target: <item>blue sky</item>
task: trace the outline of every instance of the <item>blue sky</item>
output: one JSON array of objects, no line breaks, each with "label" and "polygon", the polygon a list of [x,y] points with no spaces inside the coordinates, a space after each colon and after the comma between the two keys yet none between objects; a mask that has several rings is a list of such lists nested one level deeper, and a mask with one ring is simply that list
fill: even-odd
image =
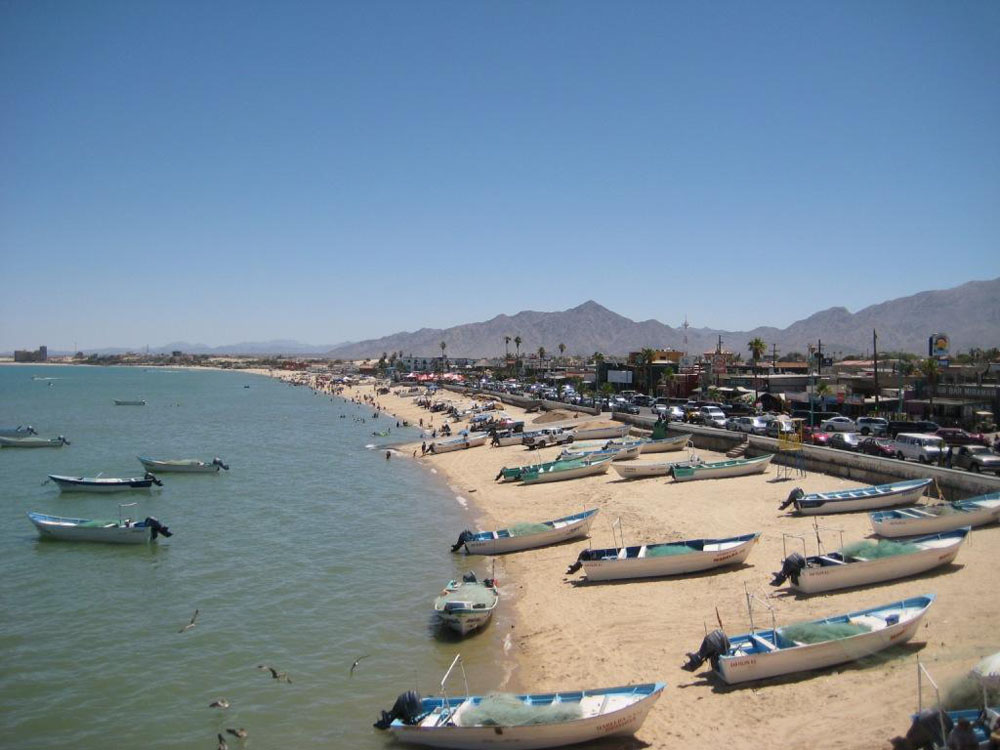
[{"label": "blue sky", "polygon": [[592,298],[629,318],[735,329],[787,324],[829,306],[861,307],[919,291],[1000,276],[1000,4],[993,2],[410,2],[68,2],[0,1],[0,350],[48,344],[50,348],[157,345],[176,340],[220,344],[281,337],[322,344],[482,320],[527,309],[559,311]]}]

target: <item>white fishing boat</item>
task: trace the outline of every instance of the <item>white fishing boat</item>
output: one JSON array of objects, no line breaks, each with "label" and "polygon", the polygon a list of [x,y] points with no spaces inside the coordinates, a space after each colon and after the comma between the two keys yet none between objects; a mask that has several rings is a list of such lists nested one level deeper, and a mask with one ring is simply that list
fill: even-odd
[{"label": "white fishing boat", "polygon": [[728,638],[722,630],[716,630],[705,636],[698,653],[689,653],[685,669],[695,671],[706,659],[710,660],[715,674],[728,684],[733,684],[822,668],[857,660],[886,649],[906,642],[915,635],[922,619],[935,598],[932,593],[880,606],[798,624],[761,630]]},{"label": "white fishing boat", "polygon": [[37,433],[31,425],[21,426],[20,425],[16,427],[4,428],[0,428],[0,437],[19,438],[37,436]]},{"label": "white fishing boat", "polygon": [[114,399],[114,405],[119,406],[146,406],[146,401],[141,399]]},{"label": "white fishing boat", "polygon": [[158,536],[170,537],[173,533],[152,516],[140,521],[120,517],[118,521],[70,518],[54,516],[30,511],[27,515],[36,528],[41,538],[68,541],[96,542],[122,544],[138,544],[156,540]]},{"label": "white fishing boat", "polygon": [[800,515],[821,515],[834,513],[876,509],[915,502],[931,483],[931,478],[896,482],[880,485],[855,488],[837,491],[806,494],[799,488],[793,489],[786,500],[779,507],[780,511],[794,504],[794,512]]},{"label": "white fishing boat", "polygon": [[582,425],[573,429],[573,434],[574,442],[593,439],[607,439],[624,438],[628,435],[630,428],[629,424],[601,425],[600,424],[592,426]]},{"label": "white fishing boat", "polygon": [[61,435],[54,438],[45,438],[35,435],[30,436],[18,437],[6,437],[0,436],[0,447],[9,448],[27,448],[60,447],[71,443]]},{"label": "white fishing boat", "polygon": [[561,460],[549,465],[527,471],[521,475],[521,483],[526,484],[534,484],[574,479],[606,473],[614,457],[606,454],[595,454],[595,455],[573,460]]},{"label": "white fishing boat", "polygon": [[60,475],[48,475],[48,478],[58,486],[61,492],[75,492],[106,493],[139,490],[148,490],[154,487],[162,487],[162,482],[151,473],[147,472],[143,477],[106,477],[99,475],[95,477],[76,477]]},{"label": "white fishing boat", "polygon": [[638,440],[621,442],[611,441],[592,447],[586,446],[581,449],[577,447],[563,449],[559,457],[566,460],[602,454],[613,454],[613,461],[624,461],[636,459],[640,455],[641,445]]},{"label": "white fishing boat", "polygon": [[155,474],[164,472],[173,473],[217,473],[220,469],[228,471],[230,467],[217,456],[210,462],[193,459],[183,459],[161,460],[153,459],[148,457],[138,456],[139,460],[147,470]]},{"label": "white fishing boat", "polygon": [[469,696],[467,679],[465,697],[449,698],[445,682],[461,659],[457,656],[441,682],[442,697],[423,698],[413,690],[400,694],[390,712],[384,711],[374,726],[391,734],[398,741],[426,746],[467,750],[485,750],[498,747],[529,750],[587,743],[608,737],[633,735],[638,730],[665,687],[665,683],[647,683],[608,688],[514,695],[493,693],[483,696]]},{"label": "white fishing boat", "polygon": [[470,572],[464,575],[461,581],[451,580],[435,600],[434,609],[441,621],[449,628],[463,635],[486,625],[497,605],[499,597],[495,579],[486,579],[479,581],[474,573]]},{"label": "white fishing boat", "polygon": [[904,542],[888,540],[863,540],[846,546],[834,552],[806,557],[795,552],[785,557],[781,572],[775,573],[771,586],[780,586],[790,579],[790,588],[801,593],[810,594],[883,582],[913,576],[953,562],[971,529],[967,527],[961,529],[910,539]]},{"label": "white fishing boat", "polygon": [[728,538],[691,540],[582,551],[575,562],[567,568],[567,574],[575,573],[582,567],[589,581],[599,581],[668,576],[702,571],[724,566],[737,565],[744,562],[759,538],[759,532]]},{"label": "white fishing boat", "polygon": [[691,437],[686,434],[682,434],[674,436],[656,439],[646,438],[641,439],[641,453],[644,454],[675,451],[681,450],[689,445]]},{"label": "white fishing boat", "polygon": [[443,440],[438,440],[430,444],[429,449],[429,453],[443,453],[457,450],[461,450],[483,445],[489,437],[487,433],[473,433],[468,435],[461,435]]},{"label": "white fishing boat", "polygon": [[705,479],[726,478],[754,474],[765,473],[773,457],[773,453],[758,457],[747,459],[733,459],[717,462],[705,463],[689,466],[677,466],[672,469],[673,478],[675,482]]},{"label": "white fishing boat", "polygon": [[525,523],[515,524],[507,528],[493,531],[463,531],[452,549],[452,553],[462,549],[468,554],[494,555],[541,547],[587,535],[599,509],[593,509],[564,517],[538,523]]},{"label": "white fishing boat", "polygon": [[694,456],[685,461],[667,462],[632,461],[628,462],[614,462],[611,467],[617,472],[622,479],[636,479],[669,475],[675,466],[694,466],[704,463],[700,457]]},{"label": "white fishing boat", "polygon": [[965,526],[976,527],[1000,521],[1000,492],[982,495],[956,502],[912,507],[870,513],[869,516],[874,532],[880,536],[891,538],[948,531]]}]

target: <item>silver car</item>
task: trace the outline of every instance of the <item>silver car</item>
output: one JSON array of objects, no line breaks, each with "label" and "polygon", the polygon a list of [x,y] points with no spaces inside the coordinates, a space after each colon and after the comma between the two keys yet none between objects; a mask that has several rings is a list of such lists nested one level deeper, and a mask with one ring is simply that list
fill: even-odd
[{"label": "silver car", "polygon": [[736,424],[735,429],[741,432],[758,435],[765,435],[767,428],[767,422],[759,417],[753,416],[741,416],[736,419]]},{"label": "silver car", "polygon": [[850,418],[842,416],[837,416],[823,421],[819,424],[822,431],[829,432],[856,432],[857,428],[856,423]]}]

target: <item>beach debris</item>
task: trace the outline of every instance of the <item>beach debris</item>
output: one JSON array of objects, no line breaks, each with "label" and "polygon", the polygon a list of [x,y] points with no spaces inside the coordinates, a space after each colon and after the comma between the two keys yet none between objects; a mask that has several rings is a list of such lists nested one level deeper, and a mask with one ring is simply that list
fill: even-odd
[{"label": "beach debris", "polygon": [[227,709],[231,706],[229,702],[225,697],[220,697],[210,703],[208,707],[212,708]]},{"label": "beach debris", "polygon": [[359,657],[354,661],[350,668],[350,676],[352,676],[355,670],[363,659],[368,658],[371,656],[366,654]]},{"label": "beach debris", "polygon": [[199,613],[199,609],[196,609],[190,620],[190,622],[182,627],[178,632],[182,633],[194,627],[195,627],[197,618]]},{"label": "beach debris", "polygon": [[258,670],[265,670],[270,672],[272,678],[280,682],[285,682],[290,683],[292,682],[287,673],[278,671],[278,670],[270,666],[262,664],[257,665]]}]

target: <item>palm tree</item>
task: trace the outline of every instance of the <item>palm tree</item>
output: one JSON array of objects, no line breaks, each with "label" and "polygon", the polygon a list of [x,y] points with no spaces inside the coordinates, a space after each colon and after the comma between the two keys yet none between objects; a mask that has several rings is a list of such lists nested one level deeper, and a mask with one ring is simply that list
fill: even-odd
[{"label": "palm tree", "polygon": [[656,354],[655,350],[648,348],[644,348],[640,350],[637,358],[637,362],[642,368],[646,377],[646,388],[647,394],[651,393],[652,387],[651,383],[652,365],[655,359]]},{"label": "palm tree", "polygon": [[447,344],[443,339],[439,345],[441,349],[442,353],[442,371],[446,370],[446,361],[445,352]]},{"label": "palm tree", "polygon": [[595,351],[592,356],[592,360],[597,364],[599,364],[603,362],[605,358],[603,354],[599,351]]},{"label": "palm tree", "polygon": [[514,341],[516,349],[516,356],[519,360],[519,348],[522,342],[522,338],[518,335],[514,337]]},{"label": "palm tree", "polygon": [[505,344],[505,361],[509,359],[509,345],[512,340],[510,336],[506,335],[504,336]]},{"label": "palm tree", "polygon": [[566,348],[565,344],[560,342],[558,345],[558,348],[560,353],[560,357],[562,358],[564,354]]},{"label": "palm tree", "polygon": [[544,360],[546,352],[544,348],[545,347],[539,347],[537,351],[538,352],[538,356],[540,360]]},{"label": "palm tree", "polygon": [[821,405],[824,405],[825,398],[832,393],[832,390],[828,383],[824,382],[820,382],[815,388],[815,393],[820,399]]},{"label": "palm tree", "polygon": [[940,369],[938,360],[929,357],[921,362],[919,368],[927,384],[928,388],[930,415],[933,418],[933,400],[937,383],[940,376]]},{"label": "palm tree", "polygon": [[748,342],[748,349],[752,356],[752,364],[754,379],[755,401],[758,399],[757,366],[759,360],[766,350],[766,344],[760,337],[756,337]]}]

